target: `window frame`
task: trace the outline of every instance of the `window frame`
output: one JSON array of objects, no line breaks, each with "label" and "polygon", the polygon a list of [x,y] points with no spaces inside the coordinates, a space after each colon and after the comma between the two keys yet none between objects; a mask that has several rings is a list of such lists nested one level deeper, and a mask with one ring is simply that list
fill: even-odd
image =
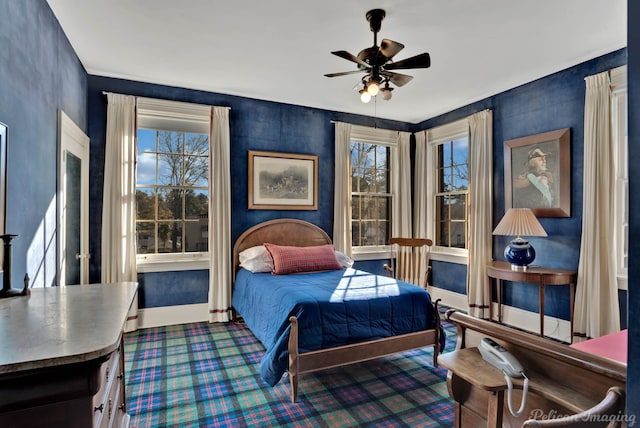
[{"label": "window frame", "polygon": [[627,73],[627,65],[610,70],[610,74],[612,90],[611,105],[612,131],[612,142],[614,149],[614,172],[615,176],[614,209],[614,246],[616,254],[615,260],[616,264],[616,279],[619,290],[628,290],[628,270],[624,260],[628,260],[628,131],[628,114],[627,110],[628,102]]},{"label": "window frame", "polygon": [[[136,140],[140,129],[155,129],[191,133],[207,134],[209,138],[209,160],[211,155],[211,138],[210,134],[211,122],[211,107],[205,105],[139,97],[136,106]],[[138,272],[158,272],[192,270],[210,269],[209,251],[200,252],[145,254],[136,254],[136,264]],[[208,180],[212,179],[210,169],[208,175]],[[138,155],[136,142],[136,161]]]},{"label": "window frame", "polygon": [[[427,210],[428,214],[432,220],[428,222],[427,229],[428,236],[435,237],[436,233],[437,222],[436,209],[437,209],[436,198],[438,194],[438,173],[440,166],[438,163],[438,148],[441,144],[453,141],[462,138],[470,139],[468,120],[465,118],[447,124],[432,128],[427,130],[427,157],[430,171],[427,186]],[[459,264],[468,264],[468,248],[463,248],[447,247],[436,245],[435,240],[430,253],[430,258],[433,260]],[[465,229],[468,231],[468,223],[469,219],[467,217]],[[469,194],[467,189],[467,207],[469,202]]]},{"label": "window frame", "polygon": [[[369,144],[381,145],[390,148],[388,162],[389,186],[388,193],[390,202],[389,209],[389,235],[391,232],[393,219],[392,216],[394,205],[393,185],[394,173],[394,150],[397,146],[398,131],[366,127],[353,125],[350,134],[349,145],[353,141]],[[364,246],[355,246],[352,241],[351,249],[352,251],[352,258],[357,261],[386,259],[391,257],[391,247],[388,245]],[[352,218],[350,218],[350,234],[353,229]],[[351,184],[353,179],[353,173],[350,173],[349,178]],[[351,190],[351,197],[354,193],[353,188]],[[352,165],[350,159],[350,170],[352,170]]]}]

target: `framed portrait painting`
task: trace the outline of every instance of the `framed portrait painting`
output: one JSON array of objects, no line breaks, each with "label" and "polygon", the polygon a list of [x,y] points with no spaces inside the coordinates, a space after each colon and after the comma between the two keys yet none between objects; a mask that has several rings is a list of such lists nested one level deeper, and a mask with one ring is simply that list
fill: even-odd
[{"label": "framed portrait painting", "polygon": [[566,128],[557,130],[505,141],[504,146],[505,198],[505,210],[509,208],[531,208],[537,217],[570,217],[571,181],[570,142],[570,128]]},{"label": "framed portrait painting", "polygon": [[318,156],[312,155],[293,154],[257,151],[249,151],[248,170],[248,209],[302,210],[318,210]]}]

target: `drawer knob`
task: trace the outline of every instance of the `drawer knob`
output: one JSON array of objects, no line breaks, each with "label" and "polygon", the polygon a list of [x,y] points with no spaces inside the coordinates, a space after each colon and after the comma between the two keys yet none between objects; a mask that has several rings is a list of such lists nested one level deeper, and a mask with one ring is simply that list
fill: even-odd
[{"label": "drawer knob", "polygon": [[94,408],[94,412],[97,411],[101,412],[102,413],[104,409],[104,403],[101,403],[100,406],[98,406]]}]

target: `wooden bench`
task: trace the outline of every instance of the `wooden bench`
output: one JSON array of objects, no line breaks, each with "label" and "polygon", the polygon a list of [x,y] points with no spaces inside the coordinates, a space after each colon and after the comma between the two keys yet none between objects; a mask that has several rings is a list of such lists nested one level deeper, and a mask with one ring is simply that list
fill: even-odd
[{"label": "wooden bench", "polygon": [[[588,353],[554,341],[485,320],[476,318],[450,309],[446,315],[447,319],[456,323],[458,336],[456,350],[439,356],[438,362],[449,370],[447,384],[450,396],[455,400],[455,427],[482,427],[522,426],[530,418],[557,425],[540,425],[530,422],[528,426],[571,426],[572,421],[576,422],[575,426],[607,426],[611,419],[624,422],[624,393],[626,381],[626,364]],[[484,337],[490,337],[503,346],[520,361],[529,380],[529,389],[525,411],[518,417],[512,416],[505,404],[507,385],[503,373],[484,361],[475,345]],[[514,379],[513,401],[517,409],[521,398],[522,380]],[[592,416],[586,425],[584,419],[578,420],[574,415],[584,413]],[[610,388],[614,388],[615,395],[611,394]],[[569,425],[558,424],[568,421]],[[603,406],[603,400],[609,405]]]}]

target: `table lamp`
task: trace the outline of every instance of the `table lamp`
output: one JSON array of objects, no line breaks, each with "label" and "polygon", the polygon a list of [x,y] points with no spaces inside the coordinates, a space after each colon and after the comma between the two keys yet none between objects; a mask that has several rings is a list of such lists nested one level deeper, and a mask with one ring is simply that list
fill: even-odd
[{"label": "table lamp", "polygon": [[506,259],[511,265],[512,270],[526,270],[528,265],[535,259],[535,249],[521,236],[547,236],[546,232],[530,208],[509,208],[493,232],[493,235],[516,236],[506,247],[504,251],[504,255]]}]

